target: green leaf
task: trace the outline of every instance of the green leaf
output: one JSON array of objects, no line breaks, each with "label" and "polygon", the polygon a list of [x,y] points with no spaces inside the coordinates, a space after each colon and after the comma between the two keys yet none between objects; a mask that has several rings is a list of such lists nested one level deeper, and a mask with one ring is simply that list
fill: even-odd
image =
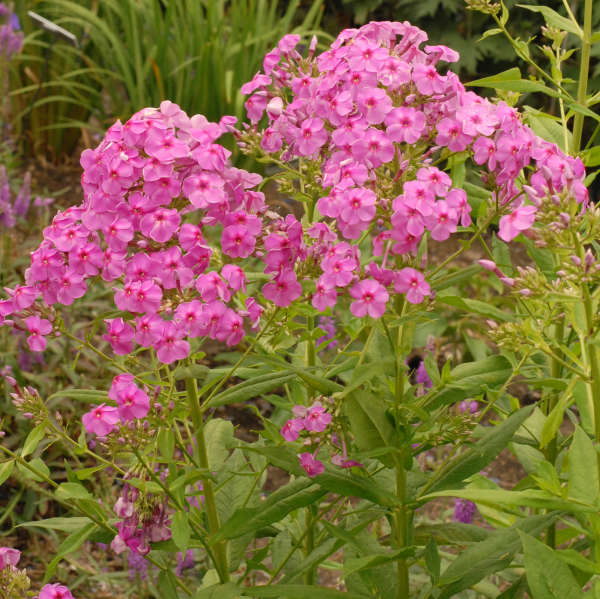
[{"label": "green leaf", "polygon": [[92,521],[86,517],[55,517],[37,521],[32,521],[19,524],[18,526],[25,527],[36,527],[45,529],[58,530],[69,533],[75,532],[81,529]]},{"label": "green leaf", "polygon": [[271,586],[263,586],[243,588],[243,593],[251,597],[263,598],[288,599],[370,599],[366,595],[342,591],[310,585],[293,585],[280,584]]},{"label": "green leaf", "polygon": [[450,372],[449,381],[439,389],[435,389],[424,397],[423,408],[431,410],[441,406],[458,402],[470,397],[478,396],[485,391],[485,387],[492,388],[502,386],[511,376],[513,371],[507,359],[499,354],[478,361],[459,364]]},{"label": "green leaf", "polygon": [[75,551],[95,532],[99,530],[95,523],[90,522],[84,525],[77,531],[69,535],[59,546],[54,558],[52,560],[47,566],[43,581],[45,584],[53,576],[60,561],[67,555]]},{"label": "green leaf", "polygon": [[4,484],[4,483],[11,475],[14,468],[15,462],[14,460],[10,460],[1,464],[0,465],[0,485]]},{"label": "green leaf", "polygon": [[388,407],[383,399],[365,391],[356,391],[346,398],[344,405],[344,410],[350,424],[350,428],[354,432],[356,443],[360,451],[367,451],[392,446],[395,433],[393,425],[387,415]]},{"label": "green leaf", "polygon": [[55,495],[59,500],[64,501],[75,499],[92,499],[92,495],[82,484],[66,482],[68,483],[61,483],[55,491]]},{"label": "green leaf", "polygon": [[581,157],[586,167],[594,167],[600,165],[600,145],[590,148],[581,152]]},{"label": "green leaf", "polygon": [[274,390],[295,379],[297,374],[290,372],[276,372],[256,377],[233,386],[222,392],[217,394],[208,402],[208,406],[214,407],[236,403],[245,401]]},{"label": "green leaf", "polygon": [[504,312],[487,302],[456,296],[437,296],[437,301],[459,308],[468,313],[478,314],[486,318],[490,318],[500,322],[504,322],[513,320],[511,314]]},{"label": "green leaf", "polygon": [[256,508],[242,508],[235,511],[229,520],[222,524],[218,532],[213,535],[211,542],[227,539],[233,539],[256,531],[281,520],[293,510],[313,504],[326,494],[325,490],[311,480],[301,478],[293,481],[277,490]]},{"label": "green leaf", "polygon": [[25,440],[21,454],[21,457],[25,457],[31,454],[37,447],[39,443],[44,436],[46,427],[45,423],[41,423],[31,430],[27,436]]},{"label": "green leaf", "polygon": [[158,588],[160,589],[161,599],[180,599],[177,590],[177,581],[174,574],[171,570],[161,570],[158,576]]},{"label": "green leaf", "polygon": [[377,567],[387,563],[394,562],[400,559],[414,556],[415,552],[415,547],[405,547],[387,554],[379,553],[345,560],[344,565],[344,578],[348,577],[355,573]]},{"label": "green leaf", "polygon": [[573,34],[582,39],[583,33],[578,24],[569,19],[562,16],[550,7],[536,5],[536,6],[517,4],[520,8],[524,8],[533,12],[541,13],[543,15],[547,25]]},{"label": "green leaf", "polygon": [[455,522],[450,523],[423,524],[415,527],[414,533],[416,545],[425,545],[429,538],[433,538],[438,545],[443,545],[456,544],[463,545],[467,543],[481,542],[489,536],[490,532],[480,526]]},{"label": "green leaf", "polygon": [[217,584],[204,588],[199,589],[194,596],[194,599],[238,599],[241,595],[241,589],[233,583],[230,582],[225,584]]},{"label": "green leaf", "polygon": [[32,472],[31,470],[20,463],[17,462],[17,468],[26,478],[30,478],[38,482],[42,482],[47,479],[45,477],[50,477],[50,471],[48,467],[45,463],[41,458],[37,457],[29,461],[29,466],[33,468],[36,473]]},{"label": "green leaf", "polygon": [[98,404],[105,403],[111,405],[116,405],[116,402],[108,398],[108,393],[104,391],[81,389],[64,389],[53,394],[47,398],[48,402],[58,398],[63,398],[74,399],[85,404]]},{"label": "green leaf", "polygon": [[568,567],[556,554],[551,548],[520,530],[521,541],[523,546],[525,570],[529,587],[532,595],[532,599],[578,599],[584,596],[579,585]]},{"label": "green leaf", "polygon": [[568,496],[585,503],[592,504],[598,503],[598,491],[599,487],[598,472],[596,467],[594,467],[597,462],[598,456],[593,442],[587,434],[578,426],[576,426],[571,447],[568,454],[569,476]]},{"label": "green leaf", "polygon": [[171,522],[171,527],[172,537],[174,542],[181,552],[186,552],[189,546],[191,535],[191,531],[188,514],[183,511],[177,511],[173,516]]},{"label": "green leaf", "polygon": [[175,437],[173,431],[169,429],[160,429],[158,433],[157,442],[160,452],[163,457],[168,460],[172,460],[173,458],[175,446]]},{"label": "green leaf", "polygon": [[564,418],[564,413],[571,398],[569,393],[563,393],[560,397],[559,401],[554,405],[550,413],[544,422],[541,433],[540,442],[540,448],[542,449],[548,445],[555,437]]},{"label": "green leaf", "polygon": [[427,486],[423,489],[423,493],[431,493],[452,487],[481,470],[494,460],[497,456],[507,445],[521,425],[529,416],[533,410],[533,406],[529,406],[516,412],[499,425],[490,428],[483,437],[465,451],[455,457],[439,469],[434,475]]},{"label": "green leaf", "polygon": [[493,76],[483,78],[466,83],[465,86],[476,87],[482,87],[514,91],[520,93],[526,93],[541,92],[552,97],[559,97],[559,93],[540,82],[522,79],[520,71],[516,66]]},{"label": "green leaf", "polygon": [[433,584],[436,585],[440,576],[441,561],[435,540],[433,536],[431,536],[425,550],[425,562]]},{"label": "green leaf", "polygon": [[229,448],[232,444],[234,439],[233,434],[233,425],[230,421],[222,419],[215,418],[208,421],[205,426],[205,432],[209,469],[214,472],[223,465],[229,454]]},{"label": "green leaf", "polygon": [[420,498],[422,502],[436,497],[450,496],[459,497],[494,507],[501,506],[528,507],[544,509],[560,510],[570,512],[595,512],[599,508],[595,505],[585,504],[578,501],[562,499],[542,490],[532,489],[521,491],[512,491],[500,489],[488,489],[466,488],[430,493]]},{"label": "green leaf", "polygon": [[484,541],[471,544],[445,569],[440,578],[439,586],[444,587],[438,599],[449,599],[456,596],[459,592],[472,586],[490,574],[503,569],[509,565],[514,555],[520,548],[519,530],[535,535],[540,533],[556,520],[556,514],[548,514],[529,517],[520,521],[510,528],[491,532]]}]

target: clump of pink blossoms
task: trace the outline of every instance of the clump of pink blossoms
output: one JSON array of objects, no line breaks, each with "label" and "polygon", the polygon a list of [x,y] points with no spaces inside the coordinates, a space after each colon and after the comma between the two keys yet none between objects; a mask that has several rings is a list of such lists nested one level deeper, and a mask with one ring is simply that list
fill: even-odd
[{"label": "clump of pink blossoms", "polygon": [[[343,440],[339,449],[337,435],[325,433],[332,422],[332,415],[321,401],[316,401],[309,407],[297,405],[292,410],[295,417],[287,421],[280,431],[283,438],[289,442],[296,442],[301,436],[304,446],[313,446],[313,452],[304,452],[298,455],[300,464],[310,478],[323,473],[325,468],[323,463],[316,457],[326,437],[331,437],[333,447],[336,451],[332,455],[331,460],[333,464],[343,468],[348,468],[362,465],[358,462],[347,459],[347,449]],[[341,449],[341,454],[337,451]]]},{"label": "clump of pink blossoms", "polygon": [[[585,205],[587,198],[582,161],[564,155],[557,146],[541,139],[523,124],[517,110],[502,102],[494,104],[466,89],[454,73],[440,71],[439,63],[458,61],[458,54],[447,47],[424,45],[428,35],[406,22],[373,22],[358,29],[344,30],[327,51],[315,56],[315,39],[306,58],[295,49],[300,37],[288,35],[265,58],[262,71],[241,88],[249,97],[245,105],[252,125],[241,137],[249,154],[258,153],[274,157],[279,164],[299,160],[298,167],[305,175],[305,195],[312,196],[318,212],[308,233],[313,241],[307,251],[317,265],[312,303],[319,311],[336,304],[339,295],[348,291],[352,299],[350,309],[355,316],[381,317],[392,294],[403,293],[409,303],[421,303],[431,292],[428,282],[414,267],[417,250],[425,233],[434,241],[445,241],[462,226],[471,225],[471,210],[465,190],[455,185],[444,169],[450,156],[465,152],[498,202],[499,236],[507,242],[532,227],[541,202],[566,197]],[[361,262],[356,240],[371,237],[373,257]],[[527,184],[518,187],[515,179],[522,174]]]},{"label": "clump of pink blossoms", "polygon": [[[229,165],[229,151],[214,142],[233,122],[226,116],[220,124],[210,123],[200,115],[189,117],[171,102],[162,102],[160,109],[143,109],[124,124],[113,124],[99,148],[82,152],[84,202],[59,213],[44,231],[44,240],[31,256],[31,265],[26,272],[26,284],[7,290],[9,298],[0,302],[0,322],[28,331],[31,350],[42,351],[55,321],[53,308],[58,304],[68,306],[85,294],[91,281],[100,279],[113,287],[115,304],[123,315],[107,320],[105,338],[117,354],[129,354],[136,346],[153,347],[160,361],[167,364],[189,356],[191,339],[205,336],[233,346],[243,338],[245,324],[257,326],[263,307],[253,298],[246,296],[246,272],[238,263],[250,257],[271,231],[271,222],[263,216],[266,209],[263,193],[252,190],[262,178]],[[221,251],[217,257],[205,239],[207,228],[217,228]],[[291,227],[294,223],[281,221],[272,225],[277,231]],[[277,283],[279,298],[289,297]],[[289,275],[283,277],[291,287],[294,283]],[[265,296],[269,297],[269,286],[265,285]]]}]

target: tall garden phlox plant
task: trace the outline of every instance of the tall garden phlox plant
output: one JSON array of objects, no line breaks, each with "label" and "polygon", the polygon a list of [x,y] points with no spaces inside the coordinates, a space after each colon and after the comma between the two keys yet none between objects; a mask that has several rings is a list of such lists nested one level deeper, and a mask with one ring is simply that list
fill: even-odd
[{"label": "tall garden phlox plant", "polygon": [[[233,555],[232,538],[276,535],[270,528],[299,507],[306,507],[306,527],[293,551],[304,543],[306,584],[315,584],[317,524],[344,497],[359,496],[376,510],[357,523],[360,529],[385,515],[393,533],[381,564],[396,563],[395,596],[409,596],[409,565],[421,559],[414,534],[414,509],[422,502],[415,493],[449,488],[485,468],[530,412],[522,411],[505,420],[494,437],[484,437],[459,472],[443,467],[423,480],[412,457],[447,441],[446,431],[432,431],[433,417],[445,414],[446,405],[483,392],[471,389],[442,395],[444,383],[432,362],[427,367],[436,384],[428,390],[412,385],[406,363],[416,324],[435,303],[436,287],[456,252],[443,261],[429,263],[427,245],[471,232],[466,248],[494,222],[506,243],[546,222],[550,211],[579,212],[587,206],[583,164],[532,133],[515,109],[503,102],[493,103],[465,89],[456,75],[440,67],[459,58],[449,47],[424,45],[426,34],[407,23],[384,22],[342,32],[330,48],[317,56],[315,39],[304,56],[297,49],[300,36],[288,35],[264,59],[263,70],[244,86],[249,123],[237,131],[230,116],[212,124],[200,115],[190,117],[169,101],[140,111],[124,124],[116,122],[96,149],[82,153],[84,203],[57,214],[31,258],[24,284],[14,287],[0,304],[2,324],[27,332],[30,348],[42,352],[48,340],[60,335],[99,355],[118,370],[105,400],[83,415],[83,426],[96,445],[90,448],[50,418],[39,395],[13,382],[16,403],[42,429],[114,469],[124,484],[110,516],[82,501],[75,504],[98,528],[110,532],[112,550],[143,554],[160,566],[172,597],[191,590],[154,557],[153,544],[171,551],[203,546],[217,576],[209,581],[228,586],[248,543]],[[220,447],[220,464],[207,448],[207,434],[222,425],[205,417],[209,408],[299,383],[300,391],[285,399],[293,415],[280,430],[267,420],[264,439],[253,446]],[[96,283],[110,287],[116,309],[104,319],[103,336],[114,357],[67,329],[62,313]],[[261,177],[230,166],[228,151],[216,141],[225,132],[233,132],[244,152],[279,169],[273,177],[282,191],[303,205],[302,212],[274,213],[261,190]],[[208,338],[246,351],[224,376],[197,380],[203,345]],[[317,356],[318,315],[336,315],[347,327],[350,343],[330,346],[332,369]],[[257,493],[267,459],[298,477],[267,500],[262,521]],[[241,503],[228,512],[217,496],[242,469],[255,478]],[[475,216],[455,165],[469,163],[485,199]],[[259,376],[230,390],[222,388],[245,360],[264,366]],[[72,481],[56,487],[56,497],[85,499],[79,484]],[[282,330],[297,338],[281,348],[294,347],[289,362],[277,356],[278,335]],[[380,338],[393,358],[378,363],[371,352]],[[226,479],[216,471],[241,456],[240,448],[248,449]],[[512,376],[507,365],[501,378],[488,383],[503,389]],[[274,584],[289,558],[269,570]],[[462,411],[459,421],[473,429],[471,410]],[[321,510],[316,507],[329,491],[336,497]],[[245,583],[252,567],[248,564],[235,581]],[[267,596],[252,586],[249,596]],[[363,379],[352,380],[353,368]]]}]

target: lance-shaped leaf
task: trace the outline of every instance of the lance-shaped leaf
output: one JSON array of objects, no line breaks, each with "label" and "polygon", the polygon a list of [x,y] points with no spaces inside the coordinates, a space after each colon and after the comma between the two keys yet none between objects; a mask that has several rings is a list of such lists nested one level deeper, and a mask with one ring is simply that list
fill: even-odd
[{"label": "lance-shaped leaf", "polygon": [[480,471],[495,459],[501,450],[505,448],[521,425],[532,412],[534,406],[529,406],[516,412],[499,425],[491,428],[484,436],[466,450],[455,457],[437,471],[430,481],[422,490],[422,495],[432,493],[457,486],[470,476]]}]

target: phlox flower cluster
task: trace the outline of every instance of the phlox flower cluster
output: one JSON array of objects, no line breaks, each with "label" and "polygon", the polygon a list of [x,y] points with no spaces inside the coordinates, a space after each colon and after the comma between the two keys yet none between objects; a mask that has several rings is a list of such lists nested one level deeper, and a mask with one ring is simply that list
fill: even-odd
[{"label": "phlox flower cluster", "polygon": [[118,428],[119,424],[123,424],[146,417],[150,407],[150,399],[147,393],[135,384],[133,375],[126,373],[114,377],[109,393],[109,398],[117,403],[117,407],[102,404],[97,406],[82,416],[82,421],[86,431],[99,437],[105,437],[113,431]]},{"label": "phlox flower cluster", "polygon": [[[289,442],[295,442],[301,437],[304,445],[317,447],[310,452],[304,452],[298,455],[300,464],[310,478],[324,473],[324,464],[316,457],[320,449],[325,436],[331,436],[334,448],[338,450],[337,435],[328,435],[327,430],[332,422],[332,415],[320,401],[316,401],[309,407],[298,405],[293,407],[294,418],[287,421],[280,431],[283,438]],[[331,458],[332,463],[340,467],[345,468],[362,465],[356,461],[347,459],[345,443],[341,442],[341,454],[335,450]]]},{"label": "phlox flower cluster", "polygon": [[[503,102],[494,104],[466,89],[454,73],[440,71],[439,62],[456,62],[458,54],[445,46],[423,45],[428,35],[408,23],[374,22],[357,29],[344,30],[328,50],[314,57],[314,41],[306,59],[295,49],[300,37],[288,34],[264,59],[263,70],[241,88],[247,96],[246,107],[252,126],[242,138],[249,153],[262,152],[285,164],[296,160],[320,196],[315,206],[323,219],[307,231],[321,245],[309,249],[321,267],[312,304],[319,309],[335,305],[338,293],[349,288],[354,316],[381,316],[391,293],[404,293],[410,303],[420,303],[431,291],[422,274],[409,266],[425,233],[434,241],[444,241],[460,227],[471,225],[470,207],[465,190],[454,185],[448,174],[439,168],[450,155],[465,152],[482,171],[482,178],[500,207],[499,236],[508,242],[533,225],[539,205],[545,199],[562,194],[584,205],[587,200],[582,161],[564,155],[555,145],[541,139],[522,123],[518,111]],[[372,237],[373,256],[383,256],[381,266],[372,261],[361,266],[355,240]],[[517,188],[515,181],[522,172],[527,184]]]},{"label": "phlox flower cluster", "polygon": [[[2,595],[8,597],[23,597],[29,587],[30,583],[25,570],[18,570],[17,567],[21,557],[21,552],[13,548],[7,547],[0,547],[0,590],[10,595]],[[58,583],[52,583],[44,585],[35,599],[75,599],[67,587]]]},{"label": "phlox flower cluster", "polygon": [[115,513],[121,520],[116,524],[117,534],[111,542],[111,548],[118,554],[128,550],[139,555],[146,555],[150,550],[150,542],[165,541],[171,539],[170,518],[170,510],[167,499],[155,500],[151,497],[141,497],[138,489],[125,484],[122,492],[114,506]]},{"label": "phlox flower cluster", "polygon": [[[190,339],[207,336],[233,346],[244,337],[244,322],[256,327],[263,309],[254,298],[244,296],[247,274],[236,262],[250,257],[259,241],[268,248],[273,234],[280,241],[294,223],[289,220],[274,224],[277,233],[266,232],[263,214],[266,209],[263,194],[252,190],[261,178],[228,165],[229,151],[214,142],[232,121],[225,118],[221,124],[210,123],[200,115],[189,117],[175,105],[164,101],[160,109],[145,109],[123,124],[114,124],[98,148],[82,153],[84,202],[59,213],[44,231],[44,240],[31,256],[31,266],[26,270],[25,284],[8,290],[9,299],[0,302],[0,316],[13,325],[15,316],[23,320],[18,326],[28,331],[30,348],[41,352],[52,329],[52,305],[70,305],[85,294],[91,278],[113,285],[115,305],[124,315],[106,320],[106,339],[116,354],[130,354],[135,346],[153,347],[160,361],[167,364],[190,355]],[[205,227],[220,228],[220,251],[210,267],[213,251],[204,239]],[[276,295],[281,302],[290,294],[275,284],[265,285],[265,297]],[[287,274],[287,285],[300,286]],[[279,255],[288,251],[278,247]]]}]

